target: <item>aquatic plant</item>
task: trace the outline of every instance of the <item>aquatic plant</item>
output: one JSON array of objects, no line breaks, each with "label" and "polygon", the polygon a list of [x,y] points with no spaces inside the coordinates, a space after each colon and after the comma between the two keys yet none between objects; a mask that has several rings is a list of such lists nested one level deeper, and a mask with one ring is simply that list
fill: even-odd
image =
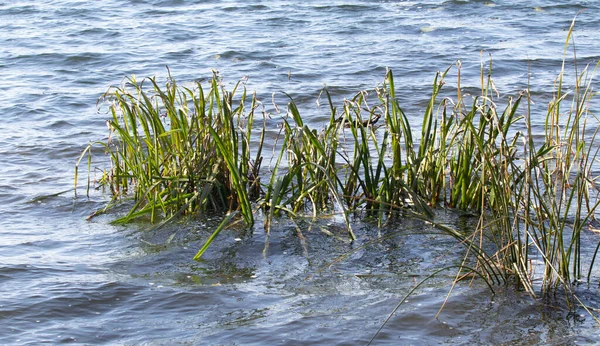
[{"label": "aquatic plant", "polygon": [[[239,208],[247,224],[251,225],[254,221],[250,200],[258,195],[260,188],[258,180],[261,159],[262,135],[255,149],[256,157],[252,159],[251,147],[254,113],[258,105],[254,95],[248,96],[243,83],[237,83],[231,92],[225,90],[215,72],[206,93],[200,82],[196,82],[193,87],[179,87],[174,79],[170,77],[163,88],[151,77],[139,82],[134,77],[128,78],[122,86],[110,88],[102,97],[109,103],[109,110],[112,117],[107,123],[109,130],[108,140],[103,144],[111,158],[111,168],[105,170],[100,185],[109,188],[114,199],[133,197],[134,205],[126,215],[118,219],[115,223],[125,223],[141,216],[149,215],[152,222],[161,218],[210,210],[231,210]],[[249,111],[245,111],[248,97],[250,101]]]},{"label": "aquatic plant", "polygon": [[[594,222],[600,199],[594,171],[597,166],[600,147],[596,141],[600,124],[589,108],[594,95],[592,81],[600,62],[590,72],[590,65],[579,71],[575,65],[575,83],[571,92],[565,93],[564,79],[567,51],[573,31],[573,23],[568,32],[562,68],[555,82],[554,98],[548,103],[543,141],[536,141],[532,123],[530,90],[524,90],[514,99],[509,99],[503,112],[499,114],[491,88],[491,60],[486,83],[482,82],[482,95],[474,99],[469,111],[465,114],[460,93],[453,112],[456,122],[450,124],[450,131],[446,132],[445,109],[442,104],[442,125],[434,129],[448,141],[439,143],[433,148],[437,162],[450,158],[440,166],[449,174],[436,185],[446,183],[444,190],[452,192],[446,202],[457,208],[476,209],[479,220],[478,225],[471,235],[462,235],[449,228],[437,227],[460,240],[474,256],[476,268],[463,260],[455,280],[460,280],[462,273],[476,273],[488,283],[500,278],[505,282],[513,282],[534,296],[552,297],[559,289],[563,291],[570,307],[581,306],[600,324],[600,319],[580,299],[573,289],[583,278],[583,263],[588,262],[587,280],[588,284],[600,244],[596,246],[591,259],[581,257],[581,236],[587,226]],[[406,297],[395,308],[372,338],[371,343]],[[459,150],[447,157],[445,150],[454,146]],[[413,292],[436,272],[421,281],[409,294]],[[420,143],[428,143],[429,137],[423,135]],[[427,181],[427,175],[419,178],[421,182]],[[418,190],[421,195],[428,196],[426,191]],[[526,108],[521,107],[525,98]],[[424,126],[430,121],[425,117]]]},{"label": "aquatic plant", "polygon": [[[461,94],[460,61],[435,75],[419,132],[413,129],[397,98],[392,70],[387,72],[384,82],[372,91],[361,91],[337,108],[325,88],[322,94],[326,97],[330,113],[329,121],[320,129],[312,128],[305,123],[295,102],[290,96],[285,115],[280,120],[281,127],[273,164],[267,172],[261,169],[265,124],[254,124],[255,113],[260,104],[254,95],[247,94],[244,82],[239,82],[228,92],[215,72],[207,87],[196,81],[192,87],[180,87],[170,75],[163,88],[153,77],[138,83],[133,76],[120,87],[110,88],[103,98],[109,102],[109,139],[100,144],[109,154],[112,166],[104,171],[99,184],[109,189],[115,201],[132,197],[133,205],[127,214],[114,222],[123,223],[146,215],[153,221],[212,210],[230,212],[194,258],[198,260],[219,233],[231,222],[239,222],[238,213],[249,227],[254,224],[254,210],[264,210],[265,230],[269,231],[274,218],[284,214],[293,217],[307,214],[316,218],[320,213],[338,210],[346,224],[349,236],[354,239],[349,214],[374,218],[380,225],[399,216],[420,219],[455,239],[468,250],[460,270],[484,279],[487,284],[514,283],[534,296],[547,296],[561,288],[577,301],[570,285],[583,277],[584,262],[589,263],[588,280],[598,249],[588,262],[581,259],[581,233],[594,218],[599,202],[594,170],[599,148],[596,142],[598,122],[588,108],[593,97],[592,78],[596,69],[577,71],[574,89],[569,94],[564,91],[565,63],[556,81],[555,95],[545,116],[546,123],[542,141],[536,141],[532,121],[531,97],[527,89],[502,102],[494,89],[491,58],[486,68],[482,62],[480,95]],[[459,230],[436,221],[435,208],[464,210],[478,219],[475,230]],[[445,92],[445,79],[454,67],[457,72],[456,97]],[[88,155],[88,170],[91,166],[91,145],[82,154],[77,165]],[[573,30],[571,25],[565,47],[565,61],[569,41]],[[535,273],[542,268],[541,278]]]}]

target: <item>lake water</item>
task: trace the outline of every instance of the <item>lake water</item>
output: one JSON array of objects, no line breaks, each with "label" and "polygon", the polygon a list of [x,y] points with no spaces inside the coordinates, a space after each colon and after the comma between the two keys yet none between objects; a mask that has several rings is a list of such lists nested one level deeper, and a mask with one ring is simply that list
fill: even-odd
[{"label": "lake water", "polygon": [[[326,220],[321,224],[340,237],[327,236],[314,225],[282,221],[268,239],[259,226],[254,232],[226,231],[201,263],[190,260],[218,222],[218,217],[169,226],[155,232],[138,232],[147,225],[112,226],[110,214],[86,222],[86,216],[104,205],[108,197],[96,192],[88,199],[61,192],[72,188],[75,161],[88,142],[105,138],[107,115],[97,111],[96,102],[105,90],[130,75],[166,77],[168,67],[177,81],[186,82],[211,76],[211,68],[219,71],[228,86],[248,75],[248,87],[269,105],[272,94],[284,91],[292,95],[311,124],[317,128],[322,120],[315,101],[324,84],[338,100],[382,82],[387,68],[393,69],[399,96],[407,112],[417,123],[436,71],[445,69],[460,58],[464,88],[477,87],[480,63],[493,56],[496,85],[502,97],[516,94],[530,83],[534,101],[543,110],[552,94],[552,86],[562,64],[564,43],[570,23],[578,13],[575,35],[578,66],[599,61],[600,3],[593,1],[223,1],[138,0],[134,1],[0,1],[0,113],[4,120],[0,135],[0,344],[96,344],[343,345],[366,344],[387,316],[412,287],[435,269],[460,261],[460,247],[413,222],[404,220],[395,226],[398,236],[355,252],[319,273],[323,266],[379,234],[374,226],[356,221],[358,241],[351,245],[342,233]],[[458,285],[438,320],[434,318],[446,297],[454,272],[430,281],[403,305],[380,334],[374,344],[599,344],[599,328],[586,313],[570,314],[500,287],[494,297],[479,283]],[[580,293],[592,307],[600,307],[597,270],[592,284]],[[589,233],[584,240],[596,245],[600,237]]]}]

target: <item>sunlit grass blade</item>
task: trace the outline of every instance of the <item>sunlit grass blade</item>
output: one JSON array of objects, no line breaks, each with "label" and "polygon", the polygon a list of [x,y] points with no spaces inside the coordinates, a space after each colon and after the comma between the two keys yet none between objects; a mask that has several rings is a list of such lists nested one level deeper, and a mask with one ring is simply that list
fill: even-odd
[{"label": "sunlit grass blade", "polygon": [[223,230],[229,225],[231,221],[238,213],[238,210],[230,213],[226,216],[204,244],[194,257],[193,260],[198,261],[222,230]]}]

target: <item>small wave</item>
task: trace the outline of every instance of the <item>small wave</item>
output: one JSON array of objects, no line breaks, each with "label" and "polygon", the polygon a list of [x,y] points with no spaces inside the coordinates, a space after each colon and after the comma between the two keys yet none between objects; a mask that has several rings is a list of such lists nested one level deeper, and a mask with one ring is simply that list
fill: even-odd
[{"label": "small wave", "polygon": [[270,17],[265,19],[261,19],[260,21],[268,24],[274,26],[283,26],[287,27],[291,25],[309,24],[311,22],[310,21],[298,18],[294,18],[278,16],[276,17]]},{"label": "small wave", "polygon": [[313,8],[318,11],[332,11],[336,12],[340,11],[353,12],[351,13],[357,12],[370,11],[374,10],[374,5],[349,4],[342,4],[338,5],[317,5]]},{"label": "small wave", "polygon": [[85,53],[73,54],[69,54],[65,56],[65,62],[69,64],[74,64],[85,63],[95,61],[102,60],[104,56],[100,53],[96,53],[86,52]]},{"label": "small wave", "polygon": [[241,6],[228,6],[221,8],[222,11],[227,12],[238,12],[257,11],[265,11],[269,10],[269,7],[265,5],[243,5]]},{"label": "small wave", "polygon": [[173,51],[162,54],[162,58],[170,61],[171,60],[184,58],[189,57],[196,53],[196,50],[192,48],[182,50],[178,51]]},{"label": "small wave", "polygon": [[8,7],[3,9],[0,8],[1,11],[0,14],[4,14],[8,16],[16,15],[23,16],[21,15],[26,15],[39,14],[40,10],[38,6],[32,5],[20,5],[16,4],[18,5]]},{"label": "small wave", "polygon": [[123,35],[122,33],[116,30],[96,27],[87,28],[75,33],[68,35],[71,37],[79,37],[77,38],[86,37],[89,39],[97,39],[92,37],[99,36],[109,38],[113,38],[118,37]]}]

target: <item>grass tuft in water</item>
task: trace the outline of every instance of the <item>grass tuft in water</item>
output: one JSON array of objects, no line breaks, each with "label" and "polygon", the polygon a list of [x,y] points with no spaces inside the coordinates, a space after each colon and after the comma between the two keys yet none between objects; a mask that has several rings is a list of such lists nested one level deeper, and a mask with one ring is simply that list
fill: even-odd
[{"label": "grass tuft in water", "polygon": [[254,95],[248,96],[244,85],[240,81],[230,92],[224,89],[219,76],[215,73],[206,90],[199,81],[188,87],[180,87],[171,76],[163,87],[153,78],[147,78],[139,82],[134,77],[128,78],[122,86],[109,89],[103,97],[109,104],[109,110],[112,117],[107,123],[109,128],[109,137],[104,145],[111,159],[111,168],[106,170],[101,185],[110,189],[113,199],[133,197],[134,205],[126,215],[113,222],[124,223],[143,216],[148,216],[152,222],[159,219],[211,210],[230,210],[239,209],[247,224],[252,225],[254,221],[250,198],[256,198],[260,189],[258,178],[261,159],[262,135],[257,145],[256,157],[251,157],[250,143],[253,139],[253,122],[257,102]]},{"label": "grass tuft in water", "polygon": [[[326,89],[322,94],[327,98],[330,116],[321,129],[315,129],[305,123],[295,102],[290,98],[274,156],[275,163],[266,171],[261,169],[265,124],[253,124],[259,102],[254,95],[248,95],[243,82],[237,83],[231,91],[226,91],[217,73],[204,87],[199,81],[188,87],[179,86],[171,76],[163,86],[151,77],[139,82],[132,76],[120,87],[111,88],[104,96],[110,104],[109,139],[100,144],[110,155],[111,168],[105,170],[101,184],[109,189],[114,200],[131,197],[134,204],[128,213],[114,222],[123,223],[141,217],[148,217],[151,221],[213,210],[231,212],[194,259],[199,258],[215,238],[238,213],[249,227],[254,223],[254,211],[263,210],[266,230],[270,230],[274,218],[281,215],[318,217],[322,213],[337,211],[346,223],[349,237],[354,239],[349,214],[375,218],[380,225],[398,216],[421,219],[455,239],[468,250],[462,268],[484,279],[487,284],[513,283],[535,296],[547,296],[561,288],[577,301],[571,285],[584,277],[586,263],[588,281],[599,246],[591,259],[581,259],[581,234],[594,219],[599,204],[597,178],[593,176],[598,157],[598,121],[588,108],[593,97],[592,79],[597,67],[576,71],[573,91],[566,92],[564,63],[555,84],[555,95],[545,115],[532,115],[530,90],[524,90],[511,98],[500,100],[492,78],[492,63],[491,59],[486,67],[482,63],[480,95],[461,94],[460,61],[435,75],[419,129],[412,127],[398,100],[392,71],[387,72],[384,82],[372,91],[361,91],[337,108]],[[435,208],[467,211],[478,219],[477,227],[467,232],[436,222]],[[445,92],[445,78],[455,70],[457,77],[456,97]],[[545,119],[544,133],[534,130],[532,118]],[[87,156],[90,168],[91,145],[82,154],[77,165]],[[572,30],[571,26],[565,48],[565,59]]]}]

